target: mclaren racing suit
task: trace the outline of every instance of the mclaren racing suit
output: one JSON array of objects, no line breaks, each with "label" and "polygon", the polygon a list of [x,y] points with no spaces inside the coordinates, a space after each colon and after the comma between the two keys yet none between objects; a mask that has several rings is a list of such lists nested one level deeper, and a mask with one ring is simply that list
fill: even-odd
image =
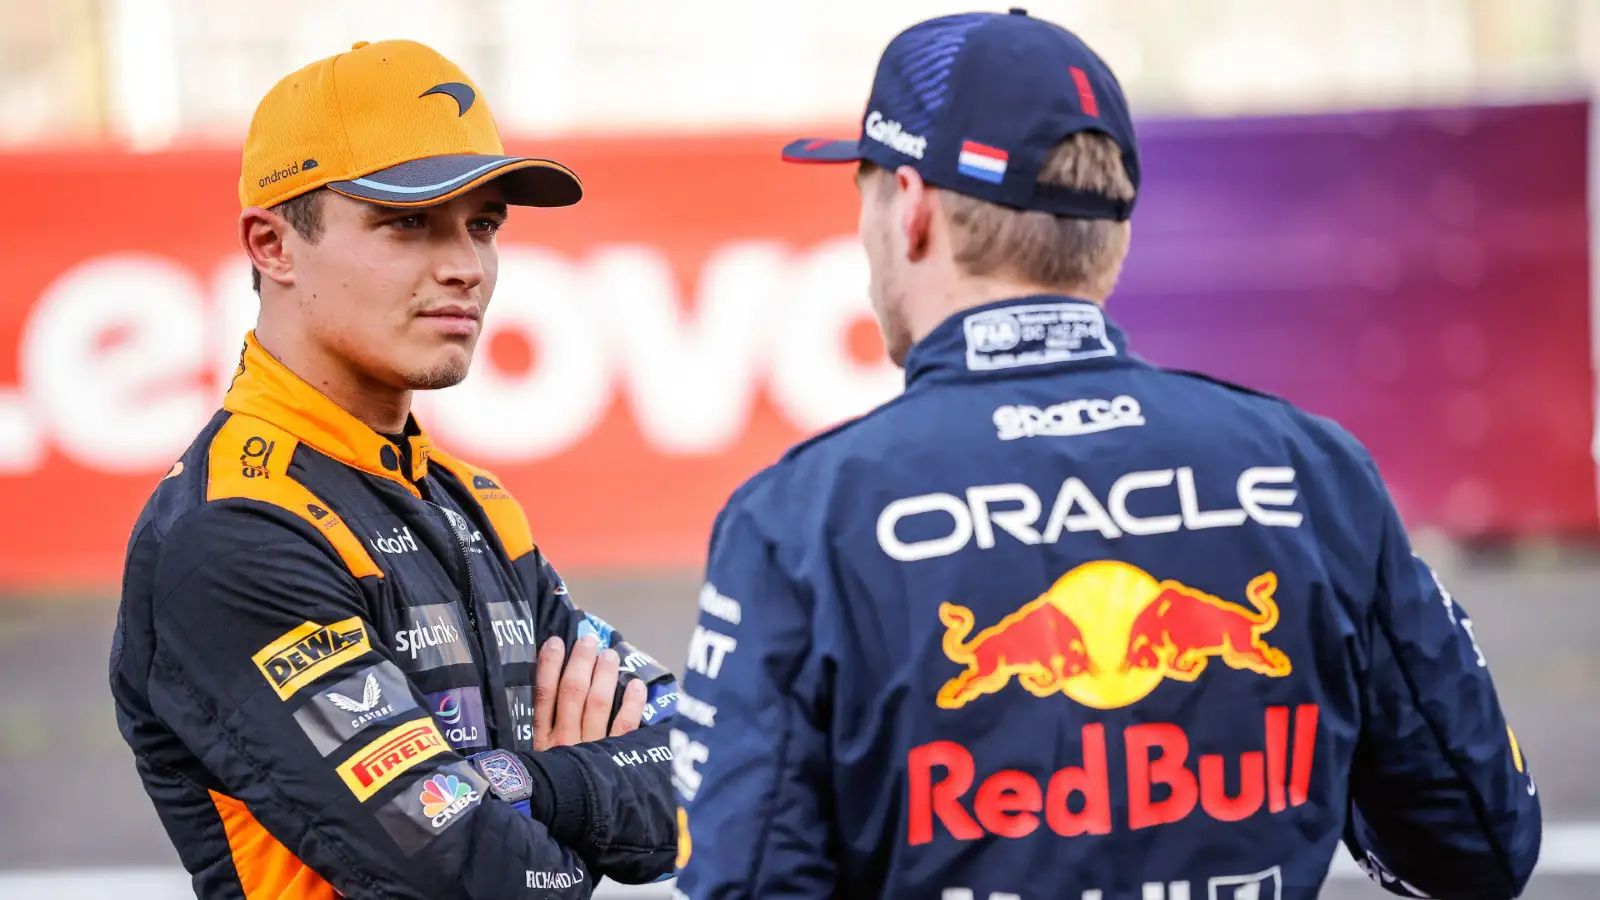
[{"label": "mclaren racing suit", "polygon": [[[144,785],[201,898],[349,898],[434,900],[589,896],[601,875],[636,884],[670,873],[677,836],[664,727],[677,693],[673,676],[598,619],[575,610],[559,577],[535,546],[523,510],[490,473],[442,454],[412,422],[403,441],[381,437],[300,380],[264,351],[251,335],[222,408],[156,489],[133,529],[111,662],[111,684],[119,724]],[[537,650],[553,634],[572,644],[591,633],[624,657],[622,682],[638,677],[650,684],[649,724],[625,736],[534,753],[532,698]]]},{"label": "mclaren racing suit", "polygon": [[1495,900],[1516,896],[1529,877],[1540,846],[1540,803],[1464,611],[1415,555],[1372,460],[1347,432],[1280,400],[1140,360],[1097,305],[1056,297],[1033,297],[988,305],[950,318],[910,351],[903,396],[799,447],[735,492],[717,520],[673,733],[674,782],[684,809],[677,886],[688,898],[861,897],[1034,900],[1302,900],[1316,896],[1341,840],[1388,889],[1411,896]]}]

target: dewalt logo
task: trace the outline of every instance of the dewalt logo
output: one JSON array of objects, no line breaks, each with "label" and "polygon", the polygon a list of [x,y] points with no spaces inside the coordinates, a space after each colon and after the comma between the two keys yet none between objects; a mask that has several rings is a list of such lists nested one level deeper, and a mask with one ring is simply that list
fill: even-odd
[{"label": "dewalt logo", "polygon": [[366,653],[370,648],[369,638],[360,617],[354,617],[329,625],[322,625],[309,621],[285,634],[255,654],[253,660],[280,698],[286,700],[307,684],[346,661]]}]

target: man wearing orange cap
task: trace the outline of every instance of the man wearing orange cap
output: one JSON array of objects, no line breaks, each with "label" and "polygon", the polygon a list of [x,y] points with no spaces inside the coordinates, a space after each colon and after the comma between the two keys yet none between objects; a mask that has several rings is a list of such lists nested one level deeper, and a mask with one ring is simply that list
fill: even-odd
[{"label": "man wearing orange cap", "polygon": [[470,79],[451,62],[419,43],[365,43],[288,75],[260,103],[246,138],[240,182],[240,237],[252,263],[262,308],[221,409],[156,489],[132,530],[110,673],[118,720],[144,784],[201,898],[473,898],[588,897],[601,876],[638,884],[670,874],[677,842],[664,727],[674,712],[675,677],[599,619],[575,609],[560,578],[533,542],[524,512],[493,474],[437,450],[409,412],[413,391],[453,386],[466,376],[497,275],[496,235],[512,206],[566,207],[582,197],[578,176],[556,161],[505,155],[489,108]]}]

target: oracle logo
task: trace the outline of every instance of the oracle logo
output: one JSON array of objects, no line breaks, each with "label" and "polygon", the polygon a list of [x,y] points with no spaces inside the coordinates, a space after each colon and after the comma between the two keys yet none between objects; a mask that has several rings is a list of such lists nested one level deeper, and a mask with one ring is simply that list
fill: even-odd
[{"label": "oracle logo", "polygon": [[[772,241],[731,242],[713,250],[700,269],[690,298],[681,298],[670,260],[660,248],[647,244],[600,245],[579,259],[529,245],[503,244],[499,279],[472,374],[461,386],[418,397],[417,412],[439,443],[486,465],[530,462],[561,454],[583,443],[606,419],[618,397],[649,450],[664,456],[704,456],[730,450],[746,432],[757,396],[766,396],[786,422],[804,434],[859,414],[900,392],[903,376],[880,355],[868,360],[848,340],[868,315],[866,262],[854,240],[843,237],[798,250]],[[205,279],[172,259],[146,253],[92,257],[57,276],[30,307],[20,335],[16,385],[0,385],[0,475],[32,474],[52,451],[84,469],[115,474],[165,471],[218,406],[258,307],[244,259],[223,261]],[[531,348],[527,366],[502,365],[490,349],[507,338]]]}]

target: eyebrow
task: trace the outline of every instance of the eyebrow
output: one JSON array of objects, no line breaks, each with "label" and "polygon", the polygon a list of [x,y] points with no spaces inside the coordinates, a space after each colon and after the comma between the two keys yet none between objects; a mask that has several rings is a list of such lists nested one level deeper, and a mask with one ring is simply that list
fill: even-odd
[{"label": "eyebrow", "polygon": [[491,213],[496,214],[502,217],[507,217],[510,209],[505,201],[492,200],[486,202],[479,212]]}]

